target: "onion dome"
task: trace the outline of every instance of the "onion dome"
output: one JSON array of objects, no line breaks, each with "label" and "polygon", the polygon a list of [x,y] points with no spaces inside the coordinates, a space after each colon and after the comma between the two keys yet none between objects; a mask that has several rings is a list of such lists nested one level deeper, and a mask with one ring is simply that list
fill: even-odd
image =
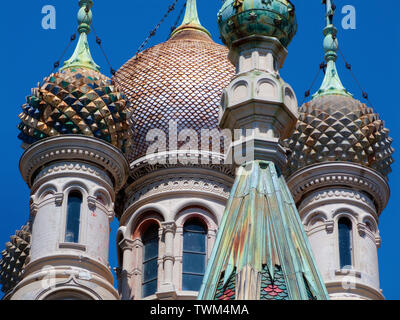
[{"label": "onion dome", "polygon": [[234,41],[250,36],[257,35],[274,37],[278,39],[284,47],[288,46],[295,35],[297,31],[297,22],[294,5],[288,0],[226,0],[218,14],[218,22],[223,42],[230,48]]},{"label": "onion dome", "polygon": [[10,242],[6,243],[6,249],[1,252],[2,258],[0,261],[0,283],[2,286],[2,291],[6,293],[12,290],[15,286],[21,279],[22,272],[27,262],[27,257],[29,256],[30,252],[31,233],[29,225],[21,227],[21,230],[17,231],[16,234],[10,237]]},{"label": "onion dome", "polygon": [[22,107],[23,111],[19,116],[21,122],[18,127],[21,132],[18,137],[23,141],[23,148],[28,146],[43,138],[67,134],[78,134],[101,139],[110,143],[124,151],[130,144],[132,119],[131,121],[132,109],[120,91],[118,85],[113,84],[110,79],[99,72],[99,68],[92,59],[89,48],[87,37],[89,33],[92,15],[90,8],[93,4],[91,0],[81,0],[79,4],[81,8],[78,14],[79,30],[80,35],[78,44],[71,58],[66,62],[61,70],[45,78],[37,88],[32,89],[32,93],[27,99],[27,103]]},{"label": "onion dome", "polygon": [[354,98],[342,85],[336,69],[336,65],[338,42],[336,37],[337,31],[333,24],[334,11],[330,0],[327,0],[327,26],[324,30],[325,37],[324,42],[325,59],[328,63],[323,84],[311,101],[301,107],[299,119],[295,132],[285,143],[291,152],[286,173],[289,176],[298,170],[306,166],[329,161],[343,161],[356,163],[376,170],[385,177],[392,171],[390,167],[393,162],[392,155],[394,151],[391,146],[392,140],[389,136],[389,131],[379,116],[373,110]]},{"label": "onion dome", "polygon": [[145,155],[150,143],[146,141],[146,136],[151,129],[159,129],[165,132],[168,142],[169,124],[170,120],[176,121],[178,131],[185,129],[193,129],[199,133],[203,129],[218,129],[220,102],[223,89],[227,86],[235,73],[235,69],[228,59],[228,49],[214,42],[208,33],[199,22],[195,0],[188,0],[185,17],[182,25],[173,32],[169,40],[144,51],[131,59],[117,71],[114,79],[121,87],[134,108],[135,127],[132,146],[129,160],[133,161]]}]

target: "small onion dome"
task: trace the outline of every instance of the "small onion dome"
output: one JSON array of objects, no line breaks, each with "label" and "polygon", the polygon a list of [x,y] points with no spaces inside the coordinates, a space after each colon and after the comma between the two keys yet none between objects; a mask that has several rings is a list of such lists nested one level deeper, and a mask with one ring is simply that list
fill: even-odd
[{"label": "small onion dome", "polygon": [[295,35],[297,31],[297,22],[294,5],[288,0],[226,0],[218,14],[218,23],[223,42],[230,48],[234,41],[250,36],[256,35],[273,37],[278,39],[284,47],[288,46]]},{"label": "small onion dome", "polygon": [[10,242],[6,243],[6,249],[1,252],[2,258],[0,261],[0,283],[2,286],[2,291],[6,293],[12,290],[15,286],[21,279],[22,272],[27,262],[27,257],[29,256],[30,252],[31,233],[29,225],[26,225],[16,232],[16,234],[10,237]]},{"label": "small onion dome", "polygon": [[291,138],[284,142],[291,152],[288,163],[287,174],[289,176],[298,170],[306,166],[329,161],[346,161],[360,164],[376,170],[386,177],[391,171],[390,167],[393,162],[392,155],[394,151],[391,146],[392,140],[389,136],[389,130],[385,127],[384,123],[372,109],[351,97],[343,95],[325,95],[315,98],[301,107],[299,120],[295,131]]},{"label": "small onion dome", "polygon": [[45,78],[42,84],[37,88],[32,90],[32,95],[27,98],[27,104],[23,105],[23,111],[19,116],[21,122],[18,127],[21,132],[18,136],[27,146],[43,138],[66,134],[79,134],[99,138],[110,143],[124,151],[129,147],[132,134],[131,128],[132,124],[131,117],[133,111],[129,104],[119,90],[117,86],[112,84],[111,80],[97,71],[85,68],[68,68]]},{"label": "small onion dome", "polygon": [[37,88],[32,90],[32,95],[27,98],[27,104],[23,105],[23,111],[19,116],[21,122],[18,127],[21,132],[18,137],[24,142],[23,147],[28,146],[43,138],[66,134],[79,134],[97,138],[107,141],[124,152],[129,149],[132,135],[131,127],[132,123],[131,118],[133,109],[121,93],[118,86],[112,83],[110,79],[100,73],[99,68],[92,58],[89,48],[87,37],[91,29],[92,14],[90,9],[93,4],[92,0],[79,0],[80,9],[78,13],[78,31],[80,35],[78,43],[72,57],[66,61],[61,71],[51,75]]},{"label": "small onion dome", "polygon": [[296,129],[291,138],[284,142],[291,152],[289,158],[286,174],[289,176],[298,170],[306,166],[329,161],[343,161],[356,163],[376,170],[386,177],[391,171],[390,167],[393,162],[392,155],[394,151],[391,146],[392,140],[389,136],[389,130],[385,128],[384,123],[373,110],[354,98],[344,87],[337,72],[336,65],[338,47],[337,30],[334,25],[334,14],[335,8],[330,0],[326,0],[326,26],[323,31],[324,35],[324,45],[325,59],[327,63],[325,75],[322,85],[311,101],[300,107],[300,114]]}]

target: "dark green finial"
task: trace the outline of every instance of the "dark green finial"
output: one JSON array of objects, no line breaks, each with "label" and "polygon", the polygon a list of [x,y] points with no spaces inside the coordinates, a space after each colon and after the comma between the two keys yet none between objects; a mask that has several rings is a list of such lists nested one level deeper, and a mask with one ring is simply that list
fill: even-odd
[{"label": "dark green finial", "polygon": [[209,36],[211,37],[211,35],[201,24],[198,15],[197,7],[197,3],[196,0],[187,0],[186,6],[186,10],[184,19],[180,27],[179,27],[172,32],[171,37],[182,31],[192,29],[200,31],[205,33]]},{"label": "dark green finial", "polygon": [[325,55],[325,59],[327,63],[327,67],[324,80],[320,88],[317,93],[313,96],[314,98],[326,95],[337,95],[352,96],[344,87],[339,77],[336,66],[337,55],[338,49],[337,30],[334,24],[334,18],[335,6],[332,2],[332,0],[323,0],[323,2],[326,6],[326,26],[323,31],[325,38],[323,43]]},{"label": "dark green finial", "polygon": [[95,63],[91,55],[88,42],[87,36],[91,30],[92,17],[92,13],[91,9],[93,5],[93,0],[80,0],[79,3],[80,9],[78,13],[78,31],[80,35],[78,43],[74,52],[72,56],[69,60],[65,61],[64,65],[61,70],[69,68],[85,68],[94,70],[99,72],[100,67]]}]

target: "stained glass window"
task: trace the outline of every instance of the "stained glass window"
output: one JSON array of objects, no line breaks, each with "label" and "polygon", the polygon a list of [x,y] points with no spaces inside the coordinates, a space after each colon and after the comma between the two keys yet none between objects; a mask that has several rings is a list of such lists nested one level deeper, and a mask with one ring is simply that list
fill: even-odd
[{"label": "stained glass window", "polygon": [[146,297],[155,294],[157,290],[158,266],[158,255],[159,245],[158,232],[159,228],[158,225],[154,224],[147,229],[142,238],[143,246],[143,272],[142,293],[143,297]]},{"label": "stained glass window", "polygon": [[68,199],[67,214],[67,218],[65,238],[65,242],[72,243],[79,243],[79,234],[81,214],[82,199],[82,195],[79,191],[74,191],[69,194]]},{"label": "stained glass window", "polygon": [[183,264],[182,287],[183,290],[194,291],[199,291],[205,273],[206,263],[206,240],[207,232],[203,223],[197,219],[191,219],[184,225],[183,242]]},{"label": "stained glass window", "polygon": [[340,261],[340,265],[341,269],[345,268],[347,266],[352,266],[352,250],[351,239],[352,225],[351,221],[347,218],[341,218],[338,223],[339,237],[339,243]]}]

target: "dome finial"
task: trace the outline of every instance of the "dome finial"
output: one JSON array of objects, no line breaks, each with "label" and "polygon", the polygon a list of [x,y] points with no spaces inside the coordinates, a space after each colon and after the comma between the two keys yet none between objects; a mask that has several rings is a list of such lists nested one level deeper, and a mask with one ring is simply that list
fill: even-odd
[{"label": "dome finial", "polygon": [[344,87],[339,77],[336,66],[337,54],[338,49],[337,30],[334,24],[334,14],[336,7],[331,0],[323,0],[323,2],[326,6],[326,23],[327,25],[323,31],[325,38],[323,43],[325,54],[325,59],[327,63],[327,67],[324,80],[320,88],[317,93],[313,96],[314,98],[326,95],[331,95],[335,94],[353,97]]},{"label": "dome finial", "polygon": [[197,5],[197,1],[195,0],[187,0],[186,6],[186,10],[183,22],[182,22],[181,26],[180,26],[172,32],[171,37],[171,38],[177,34],[185,30],[196,30],[205,33],[211,38],[211,35],[208,30],[205,29],[201,24],[198,16]]},{"label": "dome finial", "polygon": [[93,0],[80,0],[79,3],[80,9],[78,13],[78,31],[80,35],[78,43],[74,52],[72,56],[69,60],[65,61],[64,66],[60,69],[63,70],[69,68],[85,68],[94,70],[99,72],[100,67],[94,62],[90,52],[87,36],[91,30],[90,26],[92,22],[92,13],[91,8],[93,5]]}]

